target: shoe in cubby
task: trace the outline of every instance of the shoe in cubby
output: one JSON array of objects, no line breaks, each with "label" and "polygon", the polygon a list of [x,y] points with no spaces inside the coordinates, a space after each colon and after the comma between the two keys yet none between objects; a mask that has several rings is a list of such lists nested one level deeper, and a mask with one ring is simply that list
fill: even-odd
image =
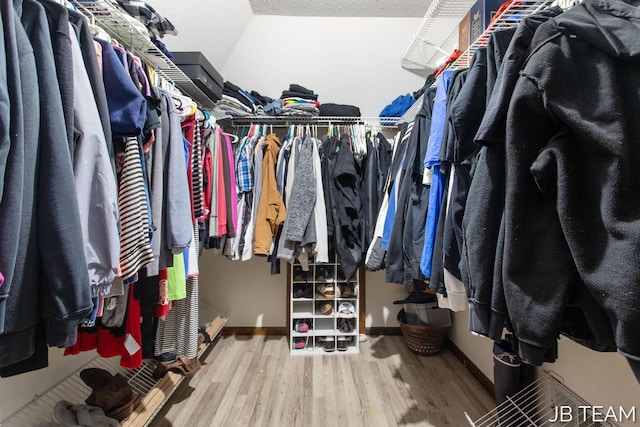
[{"label": "shoe in cubby", "polygon": [[292,281],[295,282],[307,282],[309,278],[309,271],[304,271],[301,266],[294,266],[293,268]]},{"label": "shoe in cubby", "polygon": [[336,346],[336,340],[334,336],[324,336],[318,338],[318,343],[322,349],[326,352],[332,352],[335,350]]},{"label": "shoe in cubby", "polygon": [[340,336],[338,337],[337,338],[337,342],[336,347],[338,351],[347,351],[349,347],[349,346],[353,345],[353,337],[348,337]]},{"label": "shoe in cubby", "polygon": [[355,330],[356,324],[356,319],[354,318],[338,318],[337,321],[337,327],[340,332],[345,333],[351,333]]},{"label": "shoe in cubby", "polygon": [[357,316],[354,304],[345,300],[338,305],[337,314],[338,318],[354,318]]},{"label": "shoe in cubby", "polygon": [[293,339],[293,349],[298,350],[302,350],[306,348],[308,344],[309,340],[309,337],[296,337],[294,338]]},{"label": "shoe in cubby", "polygon": [[311,319],[297,319],[294,324],[294,330],[297,332],[304,333],[310,331],[312,328],[312,324]]},{"label": "shoe in cubby", "polygon": [[320,266],[316,266],[315,273],[315,282],[334,282],[333,267],[331,266],[324,266],[318,265]]},{"label": "shoe in cubby", "polygon": [[351,282],[350,283],[340,284],[338,287],[340,295],[339,297],[342,298],[354,298],[356,297],[354,289],[355,288],[355,284]]},{"label": "shoe in cubby", "polygon": [[309,283],[293,283],[293,298],[313,298],[313,285]]},{"label": "shoe in cubby", "polygon": [[326,316],[330,316],[333,315],[334,309],[333,303],[331,302],[330,302],[321,301],[316,304],[316,314],[321,314]]},{"label": "shoe in cubby", "polygon": [[336,287],[334,284],[328,283],[323,283],[316,285],[316,292],[323,297],[328,300],[332,300],[336,298]]}]

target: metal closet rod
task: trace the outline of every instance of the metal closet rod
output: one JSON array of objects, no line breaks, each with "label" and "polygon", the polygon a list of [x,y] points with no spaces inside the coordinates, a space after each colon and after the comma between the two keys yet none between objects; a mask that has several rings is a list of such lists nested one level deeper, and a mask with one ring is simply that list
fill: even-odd
[{"label": "metal closet rod", "polygon": [[330,117],[326,116],[320,117],[290,117],[268,116],[257,116],[251,117],[234,118],[230,119],[230,123],[233,127],[244,126],[252,124],[266,124],[275,127],[287,127],[293,125],[317,125],[330,126],[337,125],[368,124],[377,125],[383,127],[396,127],[400,117],[387,118],[371,117]]}]

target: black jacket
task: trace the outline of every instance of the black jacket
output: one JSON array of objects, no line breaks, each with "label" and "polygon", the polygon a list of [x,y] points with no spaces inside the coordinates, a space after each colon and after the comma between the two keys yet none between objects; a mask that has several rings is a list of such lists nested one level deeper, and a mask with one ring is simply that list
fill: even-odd
[{"label": "black jacket", "polygon": [[504,325],[507,321],[507,309],[504,300],[501,277],[502,267],[502,250],[498,250],[498,242],[504,209],[505,155],[504,143],[506,134],[506,116],[512,93],[522,67],[527,57],[533,36],[539,25],[560,13],[560,9],[555,8],[525,18],[518,27],[506,53],[485,113],[475,138],[476,142],[483,147],[478,155],[476,167],[467,198],[467,205],[463,217],[463,242],[460,267],[463,281],[469,294],[470,312],[469,327],[471,331],[488,336],[497,341],[501,339]]},{"label": "black jacket", "polygon": [[[12,72],[8,83],[11,107],[12,148],[24,150],[21,186],[13,180],[11,188],[5,188],[3,203],[10,198],[8,192],[19,193],[22,200],[21,208],[1,218],[18,229],[17,256],[10,269],[5,269],[4,256],[0,256],[0,270],[5,276],[5,282],[0,289],[0,364],[2,376],[41,368],[47,365],[47,344],[54,346],[66,346],[75,343],[77,326],[92,308],[87,269],[81,237],[81,229],[71,161],[69,154],[60,94],[53,70],[55,66],[46,16],[41,5],[33,0],[24,0],[24,12],[20,6],[15,10],[6,1],[1,5],[8,63]],[[20,129],[20,120],[24,125],[21,139],[12,131]],[[5,247],[4,228],[0,227],[0,236]],[[14,369],[9,368],[19,362],[27,362]]]},{"label": "black jacket", "polygon": [[334,227],[334,236],[335,248],[347,282],[352,279],[362,259],[363,250],[362,239],[363,232],[362,205],[360,193],[361,183],[361,176],[357,170],[353,154],[350,149],[349,136],[343,135],[337,148],[337,156],[331,174],[330,194]]},{"label": "black jacket", "polygon": [[581,4],[540,26],[533,41],[531,53],[514,90],[508,113],[506,140],[507,172],[505,214],[504,289],[510,317],[520,341],[520,356],[533,363],[541,363],[541,354],[554,343],[570,303],[584,310],[572,310],[599,343],[606,344],[613,336],[619,352],[637,362],[640,358],[640,310],[638,247],[640,243],[640,109],[640,0],[587,0]]},{"label": "black jacket", "polygon": [[424,167],[423,162],[429,138],[431,123],[431,116],[436,89],[431,87],[425,94],[423,103],[415,119],[407,144],[402,167],[403,171],[399,180],[395,182],[397,195],[396,209],[386,259],[386,281],[392,283],[404,283],[424,279],[419,267],[424,243],[424,230],[429,198],[429,188],[422,184],[422,179]]}]

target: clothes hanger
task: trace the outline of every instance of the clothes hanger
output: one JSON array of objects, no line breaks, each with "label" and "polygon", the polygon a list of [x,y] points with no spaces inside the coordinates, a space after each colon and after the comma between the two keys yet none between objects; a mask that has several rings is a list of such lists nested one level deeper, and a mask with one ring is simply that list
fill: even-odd
[{"label": "clothes hanger", "polygon": [[239,140],[239,138],[237,135],[226,132],[221,132],[230,138],[232,144],[236,144]]},{"label": "clothes hanger", "polygon": [[173,99],[176,104],[176,108],[178,109],[182,116],[189,116],[195,114],[196,109],[197,107],[193,100],[181,94],[175,93],[171,93]]}]

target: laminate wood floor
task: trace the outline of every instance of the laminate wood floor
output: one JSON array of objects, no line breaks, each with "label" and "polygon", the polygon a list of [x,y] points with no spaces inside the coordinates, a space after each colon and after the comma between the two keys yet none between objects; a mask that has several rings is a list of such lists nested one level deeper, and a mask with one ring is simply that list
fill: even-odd
[{"label": "laminate wood floor", "polygon": [[220,338],[205,356],[202,369],[191,378],[185,379],[150,425],[154,427],[239,426],[313,426],[324,427],[381,426],[468,426],[464,411],[474,420],[495,407],[492,398],[451,352],[445,349],[438,356],[426,357],[416,356],[407,350],[400,336],[368,337],[360,346],[360,355],[340,355],[290,356],[286,337],[272,336],[227,336]]}]

